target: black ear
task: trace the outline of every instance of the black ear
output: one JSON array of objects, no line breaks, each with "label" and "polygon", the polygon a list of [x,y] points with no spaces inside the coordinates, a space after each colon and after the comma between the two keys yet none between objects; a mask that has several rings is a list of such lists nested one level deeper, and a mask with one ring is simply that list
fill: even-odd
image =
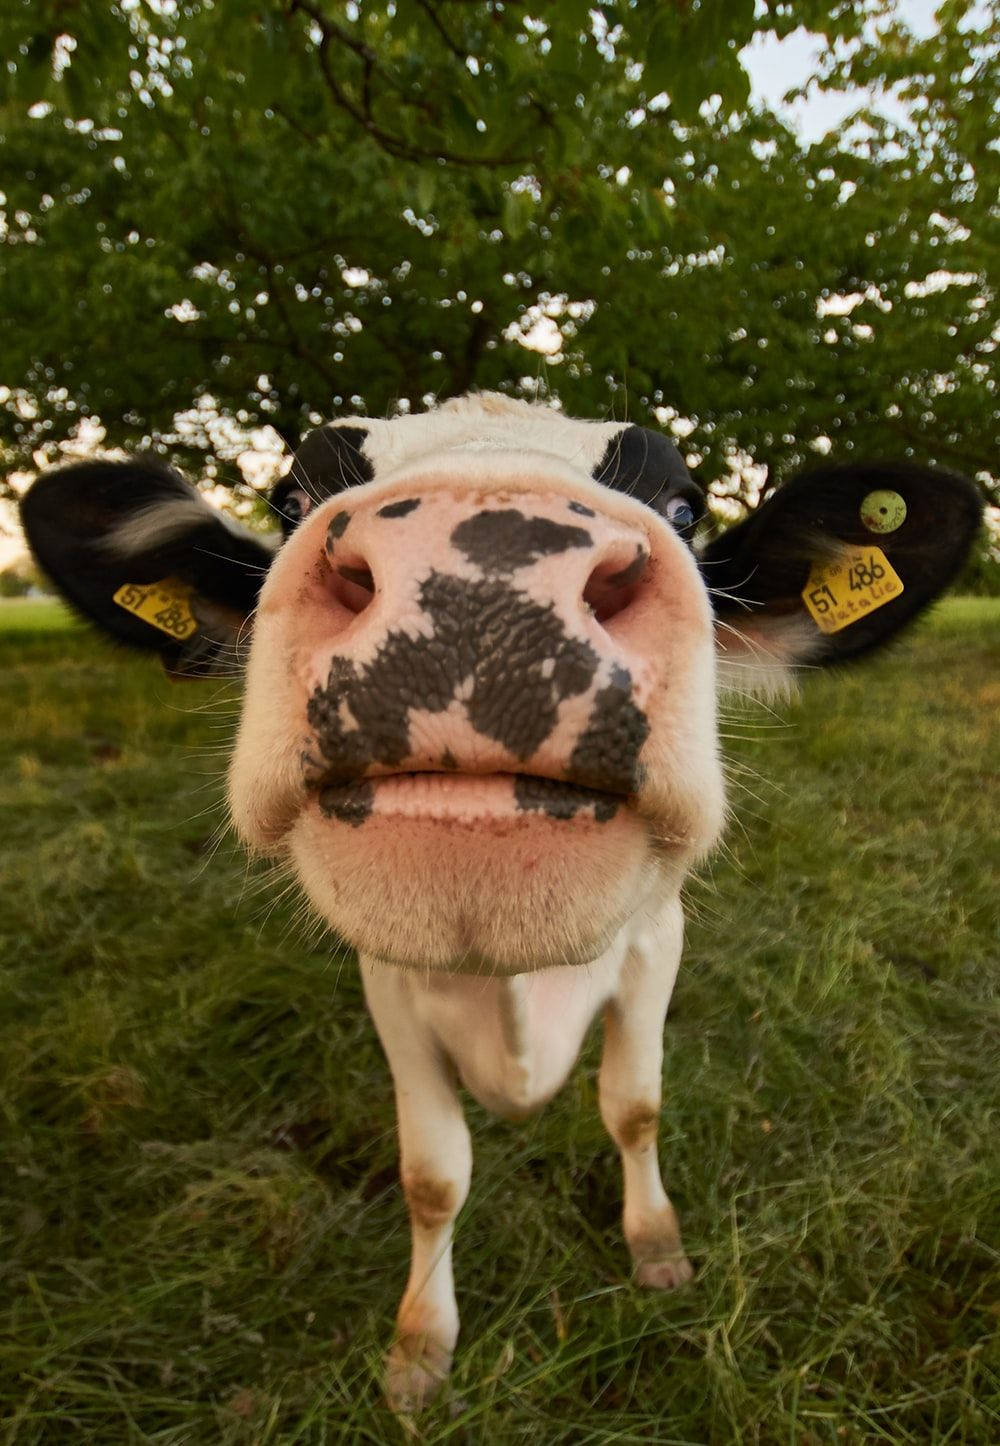
[{"label": "black ear", "polygon": [[709,544],[699,559],[722,628],[721,655],[739,656],[742,646],[770,665],[825,664],[853,660],[883,645],[945,589],[961,569],[982,518],[983,505],[975,487],[961,476],[899,462],[826,467],[795,479],[776,491],[756,512]]},{"label": "black ear", "polygon": [[120,643],[158,653],[171,674],[194,676],[238,672],[237,645],[274,554],[265,539],[227,520],[173,469],[154,458],[122,462],[96,461],[67,466],[41,475],[20,504],[23,526],[34,556],[60,592],[81,613]]}]

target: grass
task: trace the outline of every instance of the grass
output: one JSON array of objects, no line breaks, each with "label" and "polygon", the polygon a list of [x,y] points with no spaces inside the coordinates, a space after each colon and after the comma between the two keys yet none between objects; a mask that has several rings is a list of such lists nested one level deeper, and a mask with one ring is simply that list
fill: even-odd
[{"label": "grass", "polygon": [[79,626],[73,614],[59,599],[41,597],[18,597],[14,598],[0,598],[0,634],[20,633],[63,632]]},{"label": "grass", "polygon": [[229,841],[213,852],[221,757],[232,719],[232,694],[164,681],[153,664],[116,654],[40,609],[30,629],[0,611],[3,709],[0,1096],[4,1127],[0,1438],[9,1443],[394,1443],[415,1434],[430,1443],[990,1443],[1000,1439],[1000,1227],[996,879],[990,877],[1000,603],[957,599],[885,661],[807,683],[801,703],[775,719],[760,709],[730,728],[739,816],[728,849],[689,891],[693,922],[668,1034],[662,1159],[699,1277],[691,1289],[664,1299],[633,1290],[619,1226],[620,1183],[595,1104],[596,1040],[564,1092],[536,1121],[515,1129],[471,1108],[477,1170],[455,1250],[463,1328],[452,1393],[417,1428],[396,1422],[380,1403],[379,1364],[405,1274],[408,1238],[396,1181],[391,1089],[349,956],[300,929],[294,904],[251,875]]}]

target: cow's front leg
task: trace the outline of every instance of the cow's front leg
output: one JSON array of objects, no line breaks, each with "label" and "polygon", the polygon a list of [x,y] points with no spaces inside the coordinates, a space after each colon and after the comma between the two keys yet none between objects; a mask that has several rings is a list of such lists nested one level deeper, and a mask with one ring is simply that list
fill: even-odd
[{"label": "cow's front leg", "polygon": [[363,965],[366,996],[394,1078],[402,1185],[410,1216],[412,1247],[408,1282],[398,1310],[395,1339],[387,1355],[385,1389],[390,1407],[399,1412],[417,1411],[432,1397],[448,1374],[459,1329],[451,1260],[453,1223],[467,1195],[471,1176],[471,1143],[451,1069],[431,1031],[415,1012],[409,977],[389,966]]},{"label": "cow's front leg", "polygon": [[683,1251],[677,1217],[661,1180],[657,1148],[661,1092],[664,1021],[680,959],[683,923],[679,900],[662,913],[655,928],[644,929],[626,957],[618,992],[604,1010],[604,1045],[599,1077],[599,1099],[602,1118],[620,1153],[623,1171],[623,1229],[640,1284],[665,1290],[689,1281],[694,1272]]}]

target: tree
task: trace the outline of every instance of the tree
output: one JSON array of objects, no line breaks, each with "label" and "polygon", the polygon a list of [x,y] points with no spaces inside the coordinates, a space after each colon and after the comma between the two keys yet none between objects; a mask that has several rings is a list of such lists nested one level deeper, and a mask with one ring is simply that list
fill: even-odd
[{"label": "tree", "polygon": [[[223,415],[246,425],[269,423],[291,448],[309,425],[345,410],[379,414],[478,386],[552,394],[576,414],[677,417],[689,451],[709,479],[752,457],[779,479],[820,450],[913,453],[985,475],[994,469],[1000,425],[993,372],[991,256],[996,256],[997,100],[995,10],[956,0],[941,5],[938,35],[920,42],[895,18],[891,0],[821,7],[809,0],[732,3],[561,0],[537,18],[518,0],[228,0],[224,9],[208,0],[28,0],[0,19],[0,53],[7,54],[0,158],[5,194],[0,291],[1,444],[13,465],[60,443],[84,416],[100,415],[110,445],[165,449],[199,470],[209,443],[203,428],[175,420],[209,396]],[[784,34],[802,22],[827,36],[821,85],[893,86],[911,105],[907,126],[867,111],[854,128],[806,149],[775,115],[750,107],[740,51],[760,28]],[[557,350],[544,362],[516,339],[530,329]]]}]

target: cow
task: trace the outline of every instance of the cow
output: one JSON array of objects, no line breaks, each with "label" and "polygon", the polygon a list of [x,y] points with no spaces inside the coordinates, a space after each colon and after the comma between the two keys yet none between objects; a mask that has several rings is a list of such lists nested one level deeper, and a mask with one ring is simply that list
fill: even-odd
[{"label": "cow", "polygon": [[593,1019],[604,1016],[598,1106],[623,1168],[623,1231],[639,1286],[668,1291],[693,1276],[658,1162],[663,1027],[682,949],[682,883],[718,841],[727,815],[716,716],[719,692],[776,694],[800,668],[852,663],[883,646],[955,578],[982,516],[977,490],[962,477],[904,462],[830,464],[787,482],[727,531],[705,529],[706,496],[667,437],[637,424],[573,420],[558,410],[485,392],[389,420],[349,417],[311,431],[271,495],[280,537],[236,525],[162,460],[88,461],[43,474],[23,500],[24,529],[39,563],[75,609],[120,643],[157,654],[176,678],[245,673],[244,701],[227,784],[234,829],[252,852],[285,861],[328,928],[357,950],[365,996],[394,1079],[402,1186],[413,1232],[410,1270],[386,1363],[386,1397],[397,1411],[419,1409],[448,1376],[459,1327],[452,1268],[452,1229],[469,1189],[472,1156],[459,1087],[499,1116],[518,1120],[541,1108],[565,1083]]}]

